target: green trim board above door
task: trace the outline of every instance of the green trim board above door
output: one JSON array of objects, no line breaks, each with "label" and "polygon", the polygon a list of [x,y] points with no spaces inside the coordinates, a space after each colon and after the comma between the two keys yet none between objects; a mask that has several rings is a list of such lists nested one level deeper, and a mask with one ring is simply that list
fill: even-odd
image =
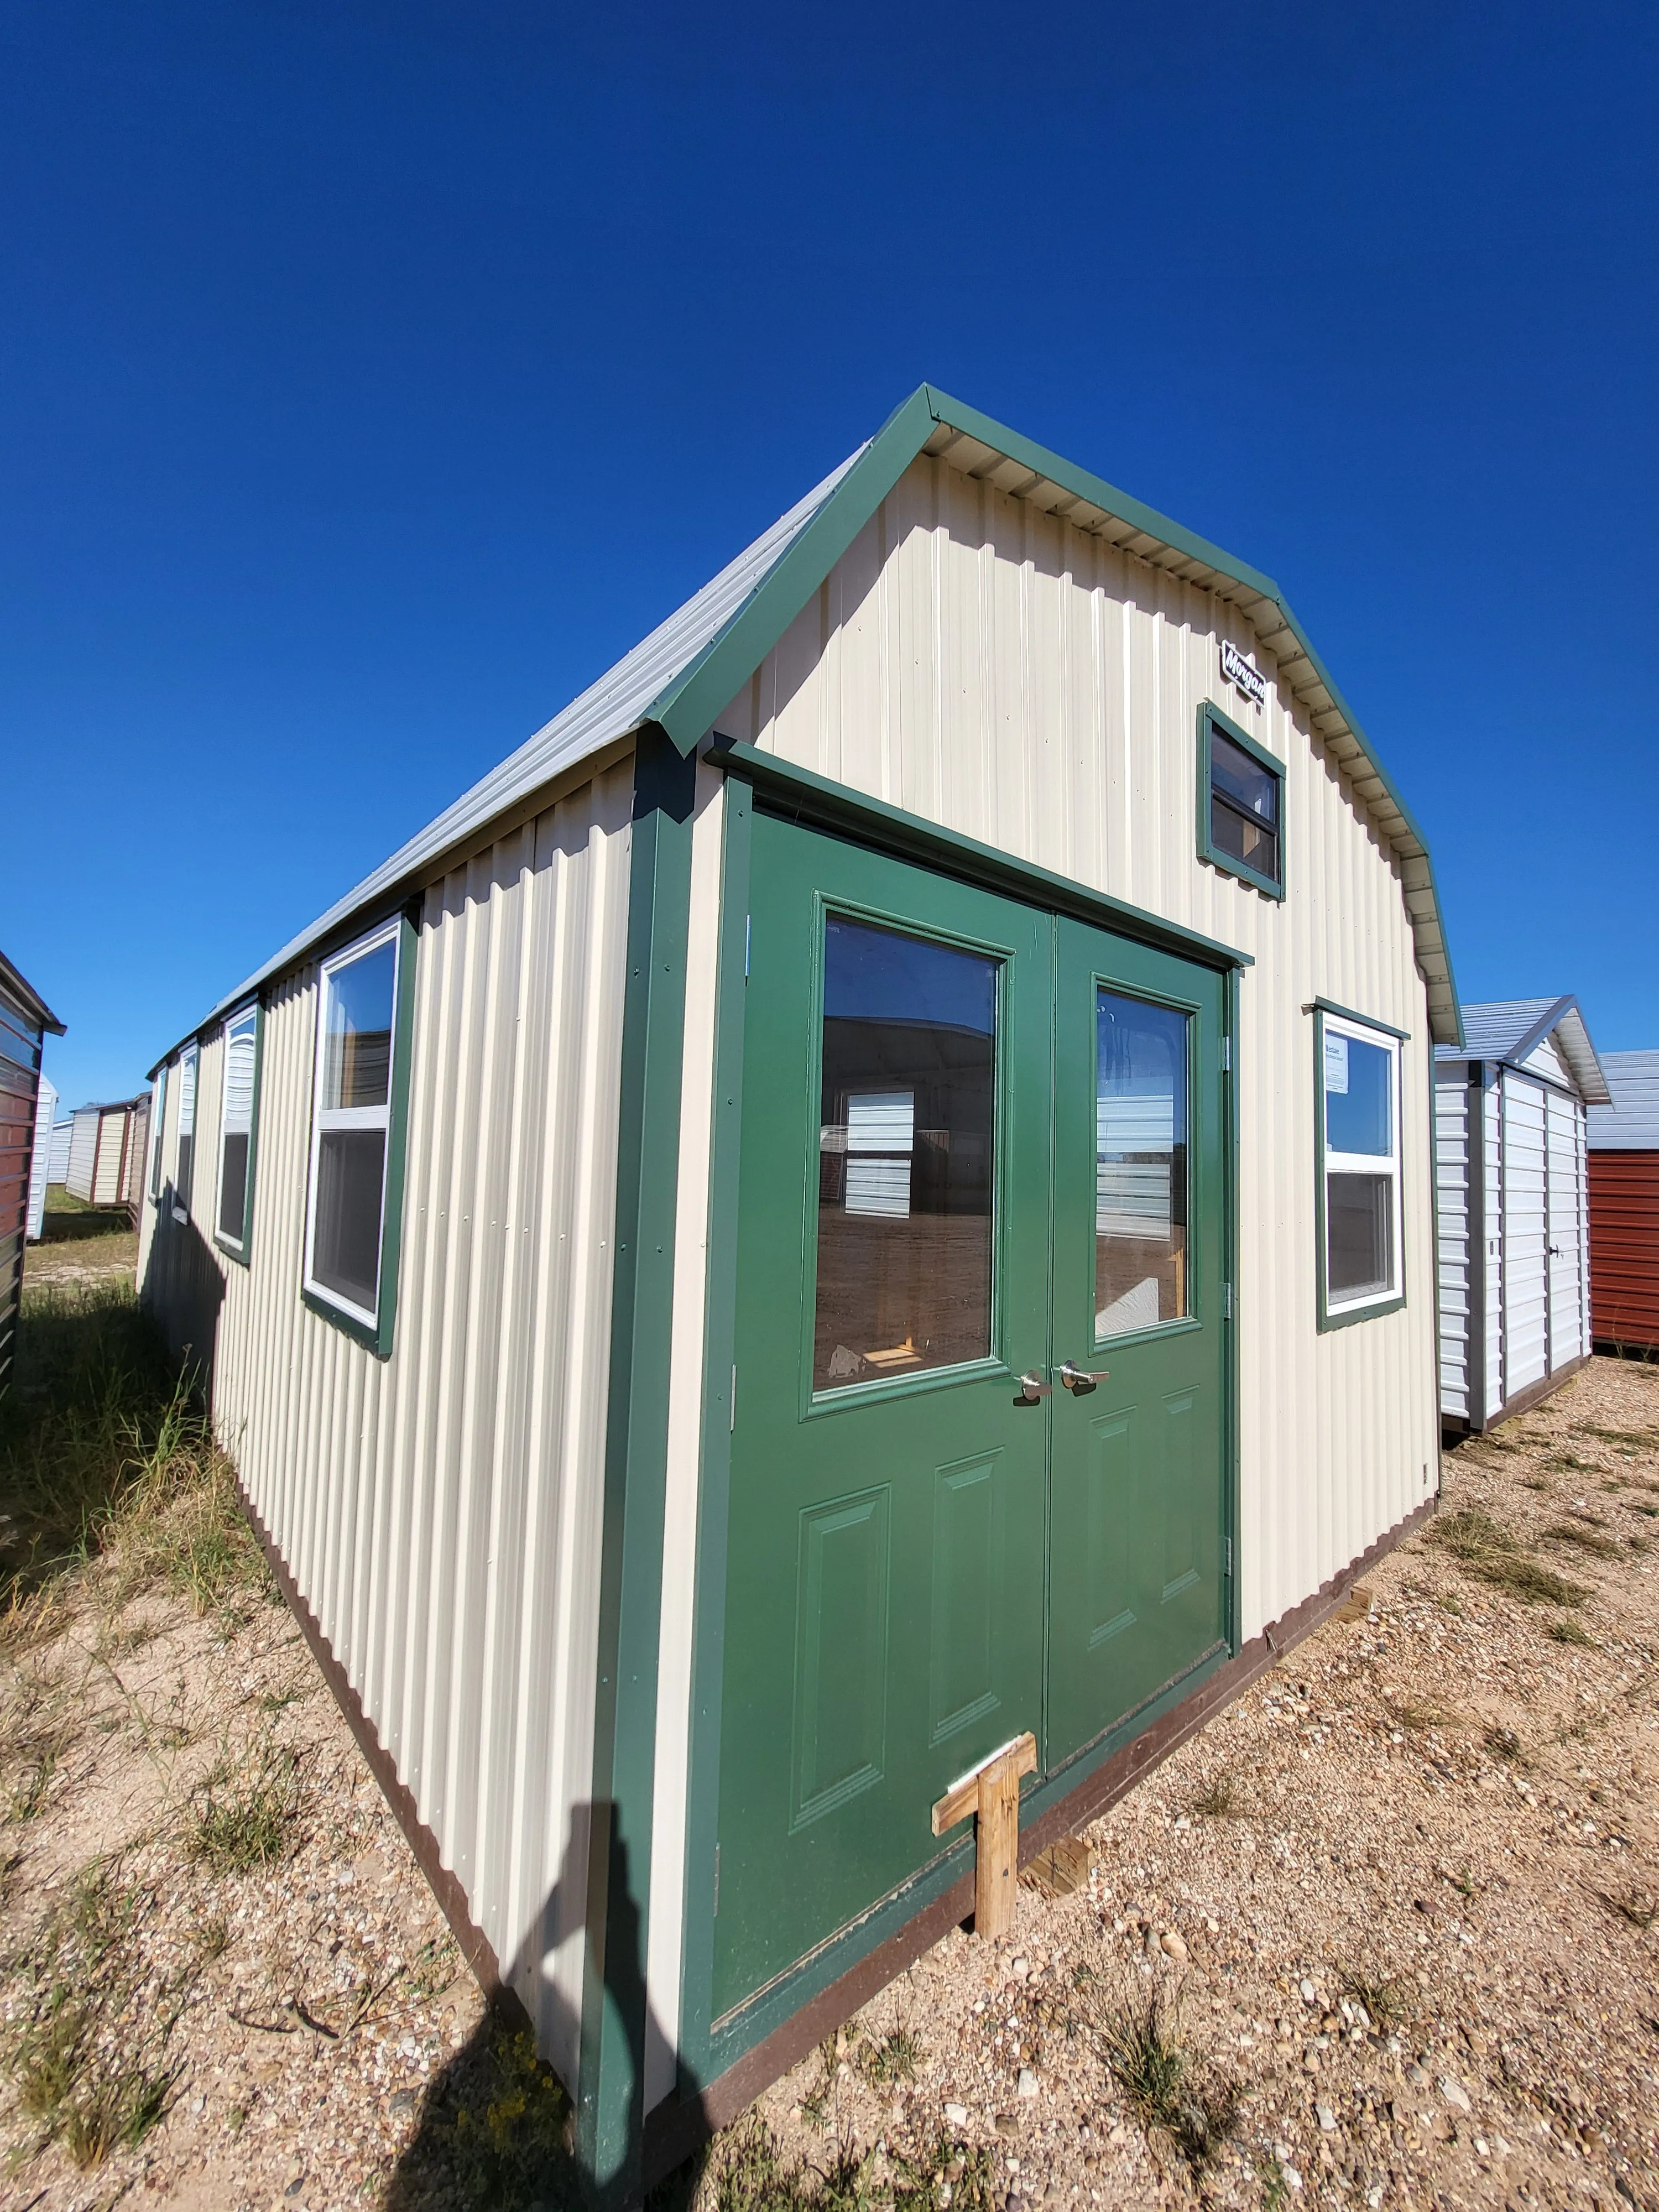
[{"label": "green trim board above door", "polygon": [[1223,1568],[1231,1513],[1224,1258],[1227,1243],[1222,972],[764,812],[747,835],[741,1074],[722,1066],[720,1095],[742,1094],[730,1339],[711,1312],[709,1392],[726,1410],[727,1476],[709,1481],[703,1557],[723,1534],[719,1625],[704,1614],[695,1706],[720,1718],[701,1730],[699,1794],[719,1802],[691,1848],[688,1894],[713,1898],[710,1943],[687,1950],[686,2062],[746,2048],[805,1963],[872,1934],[896,1899],[944,1873],[963,1839],[932,1837],[929,1808],[965,1769],[1028,1728],[1039,1737],[1046,1777],[1073,1779],[1227,1652],[1231,1606]]}]

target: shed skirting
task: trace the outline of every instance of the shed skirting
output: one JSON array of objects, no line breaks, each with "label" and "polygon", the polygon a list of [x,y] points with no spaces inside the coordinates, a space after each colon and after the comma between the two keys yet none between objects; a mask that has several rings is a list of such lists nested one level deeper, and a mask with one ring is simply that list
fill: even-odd
[{"label": "shed skirting", "polygon": [[[653,2187],[718,2130],[738,2117],[759,2095],[974,1911],[975,1877],[970,1871],[745,2054],[691,2101],[664,2101],[646,2117],[646,2185]],[[1355,1580],[1423,1524],[1439,1507],[1434,1493],[1308,1597],[1264,1628],[1187,1699],[1096,1769],[1071,1793],[1019,1834],[1019,1863],[1025,1865],[1059,1838],[1099,1817],[1331,1615],[1347,1596]]]}]

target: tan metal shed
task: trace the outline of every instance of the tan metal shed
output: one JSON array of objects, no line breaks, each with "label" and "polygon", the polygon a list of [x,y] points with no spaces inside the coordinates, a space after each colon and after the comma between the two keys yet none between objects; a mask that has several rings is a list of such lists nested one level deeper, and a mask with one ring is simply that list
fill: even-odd
[{"label": "tan metal shed", "polygon": [[[926,386],[868,443],[570,707],[239,988],[158,1066],[140,1265],[145,1298],[210,1367],[215,1413],[276,1566],[475,1964],[518,1996],[575,2098],[582,2157],[625,2199],[970,1907],[972,1826],[933,1827],[952,1784],[1030,1735],[1024,1851],[1101,1808],[1335,1602],[1358,1569],[1433,1508],[1438,1476],[1431,1051],[1462,1038],[1424,840],[1275,584],[1086,471]],[[1044,1498],[1073,1533],[1060,1552],[1042,1534]],[[1078,1661],[1062,1682],[1042,1659],[1048,1634]]]}]

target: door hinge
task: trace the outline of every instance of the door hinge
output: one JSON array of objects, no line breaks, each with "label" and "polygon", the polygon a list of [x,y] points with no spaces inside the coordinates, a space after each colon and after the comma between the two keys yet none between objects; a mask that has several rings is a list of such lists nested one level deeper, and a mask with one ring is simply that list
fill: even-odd
[{"label": "door hinge", "polygon": [[745,982],[749,978],[752,915],[745,915],[744,975]]},{"label": "door hinge", "polygon": [[1220,1065],[1223,1072],[1230,1072],[1231,1067],[1231,1041],[1230,1036],[1224,1036],[1220,1042]]},{"label": "door hinge", "polygon": [[1232,1538],[1229,1537],[1225,1540],[1225,1564],[1224,1571],[1227,1577],[1231,1577],[1234,1571],[1234,1543]]},{"label": "door hinge", "polygon": [[733,1362],[731,1370],[731,1379],[729,1408],[729,1429],[733,1433],[735,1430],[735,1407],[737,1367]]},{"label": "door hinge", "polygon": [[717,1917],[719,1908],[720,1874],[720,1844],[717,1842],[714,1848],[714,1863],[713,1914]]},{"label": "door hinge", "polygon": [[1231,1320],[1233,1316],[1233,1287],[1231,1282],[1226,1282],[1222,1285],[1224,1317]]}]

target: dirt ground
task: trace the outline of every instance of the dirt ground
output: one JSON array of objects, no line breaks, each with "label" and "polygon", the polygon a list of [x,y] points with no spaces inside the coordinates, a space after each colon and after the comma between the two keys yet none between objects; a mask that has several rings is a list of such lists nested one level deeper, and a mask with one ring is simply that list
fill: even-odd
[{"label": "dirt ground", "polygon": [[[994,1948],[952,1934],[716,2145],[701,2192],[711,2212],[793,2203],[1010,2211],[1182,2203],[1659,2207],[1659,1370],[1599,1359],[1535,1413],[1448,1455],[1442,1515],[1366,1577],[1370,1603],[1325,1625],[1087,1833],[1093,1870],[1067,1897],[1022,1890],[1014,1939]],[[88,1589],[0,1657],[7,1766],[0,1787],[0,2203],[37,2212],[161,2201],[196,2209],[547,2203],[538,2160],[565,2120],[559,2093],[482,2008],[410,1856],[291,1621],[253,1584],[205,1613],[155,1588],[121,1603]],[[127,2073],[133,2136],[82,2167],[21,2102],[67,2008],[66,2044]],[[74,2007],[90,1989],[105,2009],[76,2046]]]},{"label": "dirt ground", "polygon": [[26,1247],[25,1280],[31,1291],[50,1286],[62,1291],[104,1281],[130,1280],[137,1264],[137,1237],[125,1207],[93,1207],[70,1195],[62,1184],[47,1186],[41,1242]]}]

